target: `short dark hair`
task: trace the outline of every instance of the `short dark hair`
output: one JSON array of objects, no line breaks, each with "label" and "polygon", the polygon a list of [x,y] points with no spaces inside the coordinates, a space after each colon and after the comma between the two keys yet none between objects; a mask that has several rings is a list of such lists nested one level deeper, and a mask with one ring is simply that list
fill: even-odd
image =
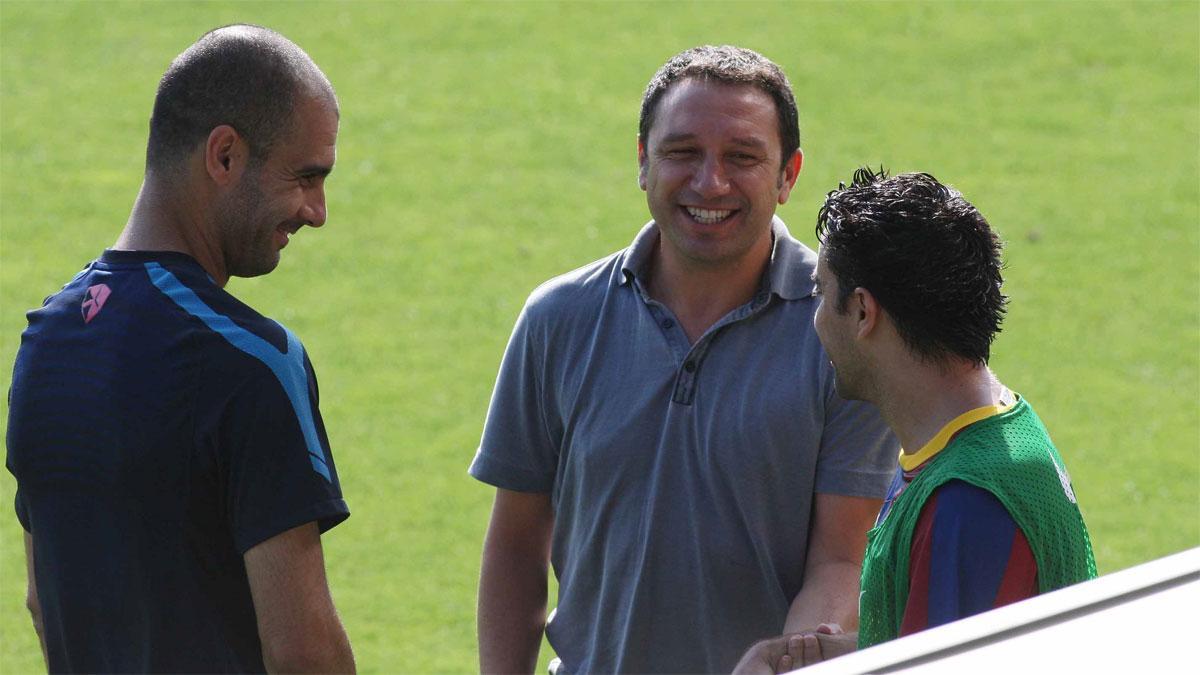
[{"label": "short dark hair", "polygon": [[658,104],[669,88],[680,79],[694,78],[736,85],[753,85],[771,96],[776,106],[782,154],[781,162],[786,163],[800,146],[800,137],[797,108],[791,86],[782,70],[774,63],[760,54],[751,50],[730,45],[718,46],[705,45],[686,50],[669,59],[652,77],[643,95],[639,123],[638,141],[645,147],[653,124]]},{"label": "short dark hair", "polygon": [[915,354],[938,362],[951,355],[986,365],[995,335],[999,332],[1007,299],[1002,293],[1002,244],[981,213],[959,193],[927,173],[905,173],[890,178],[882,167],[877,174],[867,167],[857,170],[849,187],[843,184],[828,194],[819,214],[816,232],[824,259],[838,282],[837,311],[844,314],[848,297],[858,286],[869,291],[892,319],[900,336]]},{"label": "short dark hair", "polygon": [[261,161],[280,137],[290,129],[294,106],[303,95],[324,95],[335,101],[331,85],[312,60],[302,49],[277,32],[260,26],[238,24],[211,30],[174,59],[162,77],[158,87],[151,119],[146,168],[166,168],[178,162],[206,138],[213,128],[225,124],[232,126],[248,143],[252,160]]}]

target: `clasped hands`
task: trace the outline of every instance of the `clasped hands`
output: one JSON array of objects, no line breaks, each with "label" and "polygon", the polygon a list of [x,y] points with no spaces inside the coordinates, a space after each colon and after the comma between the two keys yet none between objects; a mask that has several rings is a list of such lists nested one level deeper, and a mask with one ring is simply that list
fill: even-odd
[{"label": "clasped hands", "polygon": [[813,631],[788,634],[755,643],[745,654],[734,669],[733,675],[778,675],[855,651],[857,644],[857,634],[844,632],[838,623],[822,623]]}]

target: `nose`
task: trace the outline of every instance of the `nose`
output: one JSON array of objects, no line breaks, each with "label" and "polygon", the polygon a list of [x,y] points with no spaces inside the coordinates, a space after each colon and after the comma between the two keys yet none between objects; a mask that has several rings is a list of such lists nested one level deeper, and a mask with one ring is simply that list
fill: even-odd
[{"label": "nose", "polygon": [[709,198],[723,195],[729,191],[730,185],[723,164],[718,156],[707,156],[697,168],[692,179],[692,188],[702,197]]},{"label": "nose", "polygon": [[320,227],[325,224],[327,216],[327,210],[323,183],[310,188],[305,196],[305,200],[302,211],[301,216],[311,227]]}]

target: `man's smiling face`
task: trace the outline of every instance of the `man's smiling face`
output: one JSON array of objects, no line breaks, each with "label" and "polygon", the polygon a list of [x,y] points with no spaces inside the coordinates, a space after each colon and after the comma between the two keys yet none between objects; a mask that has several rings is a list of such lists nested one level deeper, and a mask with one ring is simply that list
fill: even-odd
[{"label": "man's smiling face", "polygon": [[672,86],[661,100],[645,146],[639,148],[640,186],[646,191],[650,212],[661,230],[663,255],[676,257],[678,263],[693,266],[733,266],[768,255],[770,247],[770,225],[776,206],[786,201],[799,169],[799,155],[781,163],[779,125],[774,101],[769,94],[752,85],[733,85],[686,78]]},{"label": "man's smiling face", "polygon": [[325,178],[332,170],[336,156],[336,139],[339,121],[336,107],[325,99],[313,98],[302,103],[295,111],[292,130],[274,146],[260,163],[249,166],[239,182],[219,208],[226,268],[230,276],[250,277],[268,273],[278,265],[281,251],[287,244],[290,236],[303,226],[322,227],[327,217],[324,187]]}]

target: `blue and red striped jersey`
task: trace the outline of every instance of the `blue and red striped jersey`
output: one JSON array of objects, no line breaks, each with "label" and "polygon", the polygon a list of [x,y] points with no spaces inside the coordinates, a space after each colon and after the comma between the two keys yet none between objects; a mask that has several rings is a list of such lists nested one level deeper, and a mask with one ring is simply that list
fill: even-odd
[{"label": "blue and red striped jersey", "polygon": [[[1036,562],[1025,535],[999,500],[987,490],[962,481],[951,481],[936,489],[923,506],[910,546],[909,593],[900,631],[901,636],[913,633],[1037,595],[1038,590]],[[988,406],[963,415],[946,425],[937,436],[916,453],[901,455],[899,468],[886,497],[877,522],[882,522],[895,500],[937,453],[941,451],[957,433],[970,424],[1005,410],[1009,406]]]}]

